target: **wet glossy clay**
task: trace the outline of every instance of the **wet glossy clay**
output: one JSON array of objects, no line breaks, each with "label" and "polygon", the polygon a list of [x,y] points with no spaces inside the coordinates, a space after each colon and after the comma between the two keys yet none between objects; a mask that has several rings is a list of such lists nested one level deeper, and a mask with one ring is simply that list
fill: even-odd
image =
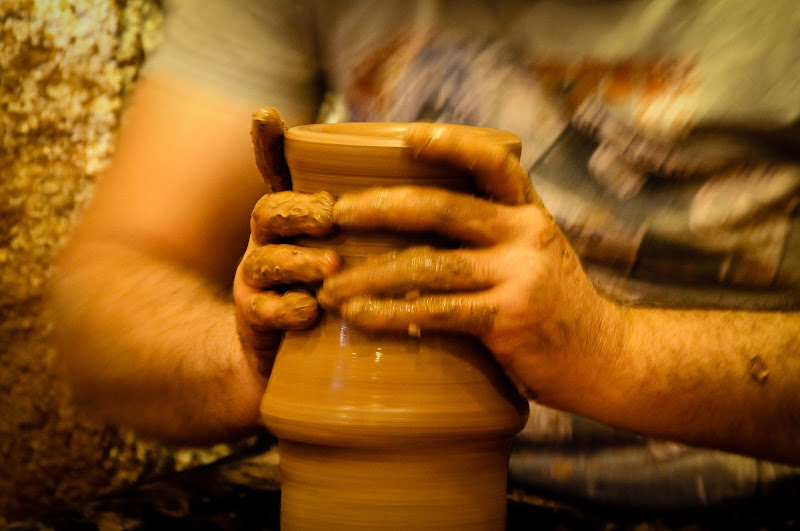
[{"label": "wet glossy clay", "polygon": [[[486,350],[471,337],[424,333],[419,337],[365,334],[348,326],[335,315],[325,314],[312,330],[287,333],[279,351],[261,407],[263,421],[279,438],[282,481],[281,529],[504,529],[506,513],[506,476],[511,439],[524,426],[528,403],[520,397]],[[285,154],[294,190],[306,192],[329,191],[335,195],[372,186],[431,185],[464,191],[473,189],[469,176],[413,160],[402,139],[407,124],[321,124],[292,128],[285,135]],[[341,233],[323,240],[301,239],[301,244],[335,248],[348,264],[368,256],[420,243],[412,235]],[[497,142],[519,153],[519,143],[515,136],[495,130],[472,128],[489,142]]]}]

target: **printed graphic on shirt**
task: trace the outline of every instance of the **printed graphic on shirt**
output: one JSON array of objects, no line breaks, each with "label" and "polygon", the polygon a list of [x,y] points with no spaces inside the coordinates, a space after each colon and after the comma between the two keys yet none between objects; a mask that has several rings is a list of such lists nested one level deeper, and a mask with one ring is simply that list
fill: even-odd
[{"label": "printed graphic on shirt", "polygon": [[536,60],[531,66],[537,78],[554,93],[562,94],[565,102],[571,110],[576,111],[587,99],[596,98],[617,114],[629,118],[635,128],[646,133],[654,129],[657,122],[660,137],[666,132],[671,132],[673,137],[678,137],[685,133],[696,112],[697,81],[692,61],[666,58],[631,59],[616,63],[603,62],[589,58],[583,58],[577,61],[551,60]]}]

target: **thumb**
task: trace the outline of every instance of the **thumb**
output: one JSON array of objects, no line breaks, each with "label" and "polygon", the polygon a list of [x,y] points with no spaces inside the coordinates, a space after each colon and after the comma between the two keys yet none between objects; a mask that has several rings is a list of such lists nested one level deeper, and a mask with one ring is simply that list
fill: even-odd
[{"label": "thumb", "polygon": [[291,178],[283,153],[283,146],[284,134],[287,128],[284,122],[274,108],[267,107],[257,110],[252,117],[251,136],[255,153],[256,164],[269,189],[269,193],[277,192],[291,189]]},{"label": "thumb", "polygon": [[519,162],[520,142],[516,136],[508,132],[486,128],[445,124],[418,123],[410,126],[405,135],[405,141],[417,159],[437,163],[443,163],[454,168],[468,173],[473,176],[477,189],[491,199],[504,204],[515,205],[535,202],[535,193],[532,188],[528,174]]}]

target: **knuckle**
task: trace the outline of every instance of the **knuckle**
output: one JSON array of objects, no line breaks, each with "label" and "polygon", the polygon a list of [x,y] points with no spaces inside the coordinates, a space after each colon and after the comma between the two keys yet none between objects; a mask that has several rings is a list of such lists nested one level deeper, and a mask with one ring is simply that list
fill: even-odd
[{"label": "knuckle", "polygon": [[252,329],[261,332],[275,329],[272,325],[274,320],[273,316],[274,312],[274,305],[268,296],[261,294],[257,294],[250,297],[246,306],[246,311],[242,313],[245,321]]},{"label": "knuckle", "polygon": [[271,254],[267,251],[268,247],[257,247],[248,252],[241,264],[243,278],[246,283],[254,287],[265,287],[274,282],[277,267],[273,259]]},{"label": "knuckle", "polygon": [[527,205],[523,207],[519,207],[517,225],[526,228],[518,233],[534,245],[539,248],[547,246],[559,237],[560,230],[548,212],[537,206],[533,205]]},{"label": "knuckle", "polygon": [[245,282],[241,282],[244,279],[234,280],[233,297],[234,304],[238,312],[243,312],[248,302],[250,289]]}]

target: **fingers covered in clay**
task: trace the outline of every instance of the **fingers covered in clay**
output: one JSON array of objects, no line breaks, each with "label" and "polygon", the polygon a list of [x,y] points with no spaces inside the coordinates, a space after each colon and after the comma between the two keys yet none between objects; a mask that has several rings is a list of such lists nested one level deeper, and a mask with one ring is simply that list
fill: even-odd
[{"label": "fingers covered in clay", "polygon": [[[332,209],[334,224],[345,230],[386,230],[433,232],[451,239],[446,249],[413,248],[366,260],[325,278],[317,298],[324,307],[340,314],[355,327],[372,333],[393,332],[424,336],[426,332],[435,331],[470,334],[478,337],[515,381],[540,397],[556,391],[550,383],[556,377],[562,382],[583,381],[602,370],[602,353],[596,337],[614,311],[594,288],[566,238],[544,208],[534,204],[505,205],[467,195],[429,188],[397,188],[373,189],[357,194],[342,194]],[[592,359],[590,373],[576,375],[572,368],[585,359]],[[462,245],[457,249],[450,247],[452,241]]]},{"label": "fingers covered in clay", "polygon": [[284,291],[289,286],[318,283],[327,275],[337,270],[340,264],[338,255],[331,250],[301,247],[285,244],[258,245],[252,238],[244,258],[237,269],[233,290],[239,334],[245,349],[254,354],[258,362],[259,372],[268,376],[282,331],[304,329],[314,325],[318,316],[318,303],[314,296],[303,290],[295,289]]},{"label": "fingers covered in clay", "polygon": [[333,222],[333,211],[334,199],[330,193],[324,192],[309,194],[287,191],[264,195],[257,203],[251,215],[251,234],[256,243],[262,244],[271,243],[278,237],[288,237],[302,235],[318,237],[326,235],[332,230]]},{"label": "fingers covered in clay", "polygon": [[318,298],[323,307],[338,311],[355,325],[374,331],[379,330],[431,329],[482,334],[492,323],[499,304],[489,295],[495,287],[510,282],[519,283],[518,274],[535,272],[554,242],[565,243],[564,237],[549,215],[537,206],[528,204],[515,206],[502,205],[472,196],[433,188],[396,187],[383,189],[376,188],[357,194],[344,194],[335,202],[333,218],[336,225],[349,230],[382,230],[434,232],[465,245],[461,248],[447,250],[424,247],[413,248],[373,258],[324,279]]},{"label": "fingers covered in clay", "polygon": [[411,335],[420,335],[422,331],[439,330],[458,333],[483,334],[492,328],[498,309],[482,294],[463,294],[458,296],[426,296],[411,300],[381,299],[369,297],[356,297],[347,301],[340,309],[341,315],[347,320],[356,326],[367,331],[386,331],[405,332]]},{"label": "fingers covered in clay", "polygon": [[254,149],[256,164],[270,192],[276,192],[291,189],[291,183],[290,174],[283,153],[283,138],[287,127],[274,108],[266,107],[255,112],[252,117],[251,137]]},{"label": "fingers covered in clay", "polygon": [[333,250],[299,246],[280,242],[281,238],[299,236],[319,237],[330,233],[333,228],[332,214],[334,198],[328,193],[307,194],[286,190],[264,195],[254,207],[251,217],[251,236],[246,253],[237,270],[234,282],[234,295],[239,333],[245,348],[256,355],[261,373],[267,374],[281,336],[281,331],[307,328],[316,322],[318,315],[318,304],[313,295],[303,290],[286,290],[302,284],[317,284],[340,267],[340,257]]},{"label": "fingers covered in clay", "polygon": [[374,188],[358,194],[344,194],[337,200],[333,210],[333,222],[343,229],[360,230],[384,229],[406,231],[428,231],[479,246],[492,244],[507,238],[516,228],[511,221],[509,207],[468,195],[432,188],[410,187]]},{"label": "fingers covered in clay", "polygon": [[483,295],[474,292],[488,288],[494,284],[497,274],[487,263],[481,251],[442,251],[428,247],[418,247],[369,259],[363,264],[351,267],[337,275],[327,278],[318,294],[318,298],[323,307],[337,311],[355,326],[370,331],[396,331],[419,334],[422,329],[479,334],[490,329],[496,310]]},{"label": "fingers covered in clay", "polygon": [[507,147],[499,143],[489,142],[481,134],[468,132],[461,128],[447,124],[418,123],[410,126],[405,135],[405,141],[411,147],[413,155],[420,160],[445,164],[472,174],[479,190],[496,202],[513,205],[528,203],[540,204],[540,200],[531,185],[528,173],[520,164],[518,153],[511,152]]},{"label": "fingers covered in clay", "polygon": [[335,252],[327,249],[305,248],[287,244],[256,246],[247,253],[241,265],[243,279],[250,287],[262,289],[297,283],[315,283],[320,281],[327,275],[335,271],[339,265],[339,259]]},{"label": "fingers covered in clay", "polygon": [[302,291],[289,291],[283,294],[267,291],[261,292],[238,281],[234,286],[234,297],[236,304],[236,317],[239,336],[245,349],[253,355],[259,372],[265,376],[269,376],[277,349],[284,330],[301,330],[309,327],[317,321],[318,307],[316,300],[309,294]]},{"label": "fingers covered in clay", "polygon": [[312,296],[304,292],[279,294],[277,290],[296,284],[317,284],[340,267],[340,257],[333,250],[297,246],[289,244],[274,243],[281,237],[302,235],[321,236],[332,231],[332,215],[333,197],[326,192],[311,194],[285,191],[263,196],[254,208],[251,218],[251,240],[244,257],[238,268],[235,283],[235,294],[238,290],[237,304],[240,308],[240,321],[252,327],[260,329],[268,328],[278,330],[309,326],[317,317],[317,302]]},{"label": "fingers covered in clay", "polygon": [[326,279],[317,296],[323,307],[335,309],[349,298],[362,296],[381,297],[391,297],[412,300],[419,297],[421,293],[459,291],[472,291],[488,288],[494,283],[496,274],[480,251],[442,251],[428,247],[417,247],[368,259],[365,263],[348,268],[337,275]]}]

